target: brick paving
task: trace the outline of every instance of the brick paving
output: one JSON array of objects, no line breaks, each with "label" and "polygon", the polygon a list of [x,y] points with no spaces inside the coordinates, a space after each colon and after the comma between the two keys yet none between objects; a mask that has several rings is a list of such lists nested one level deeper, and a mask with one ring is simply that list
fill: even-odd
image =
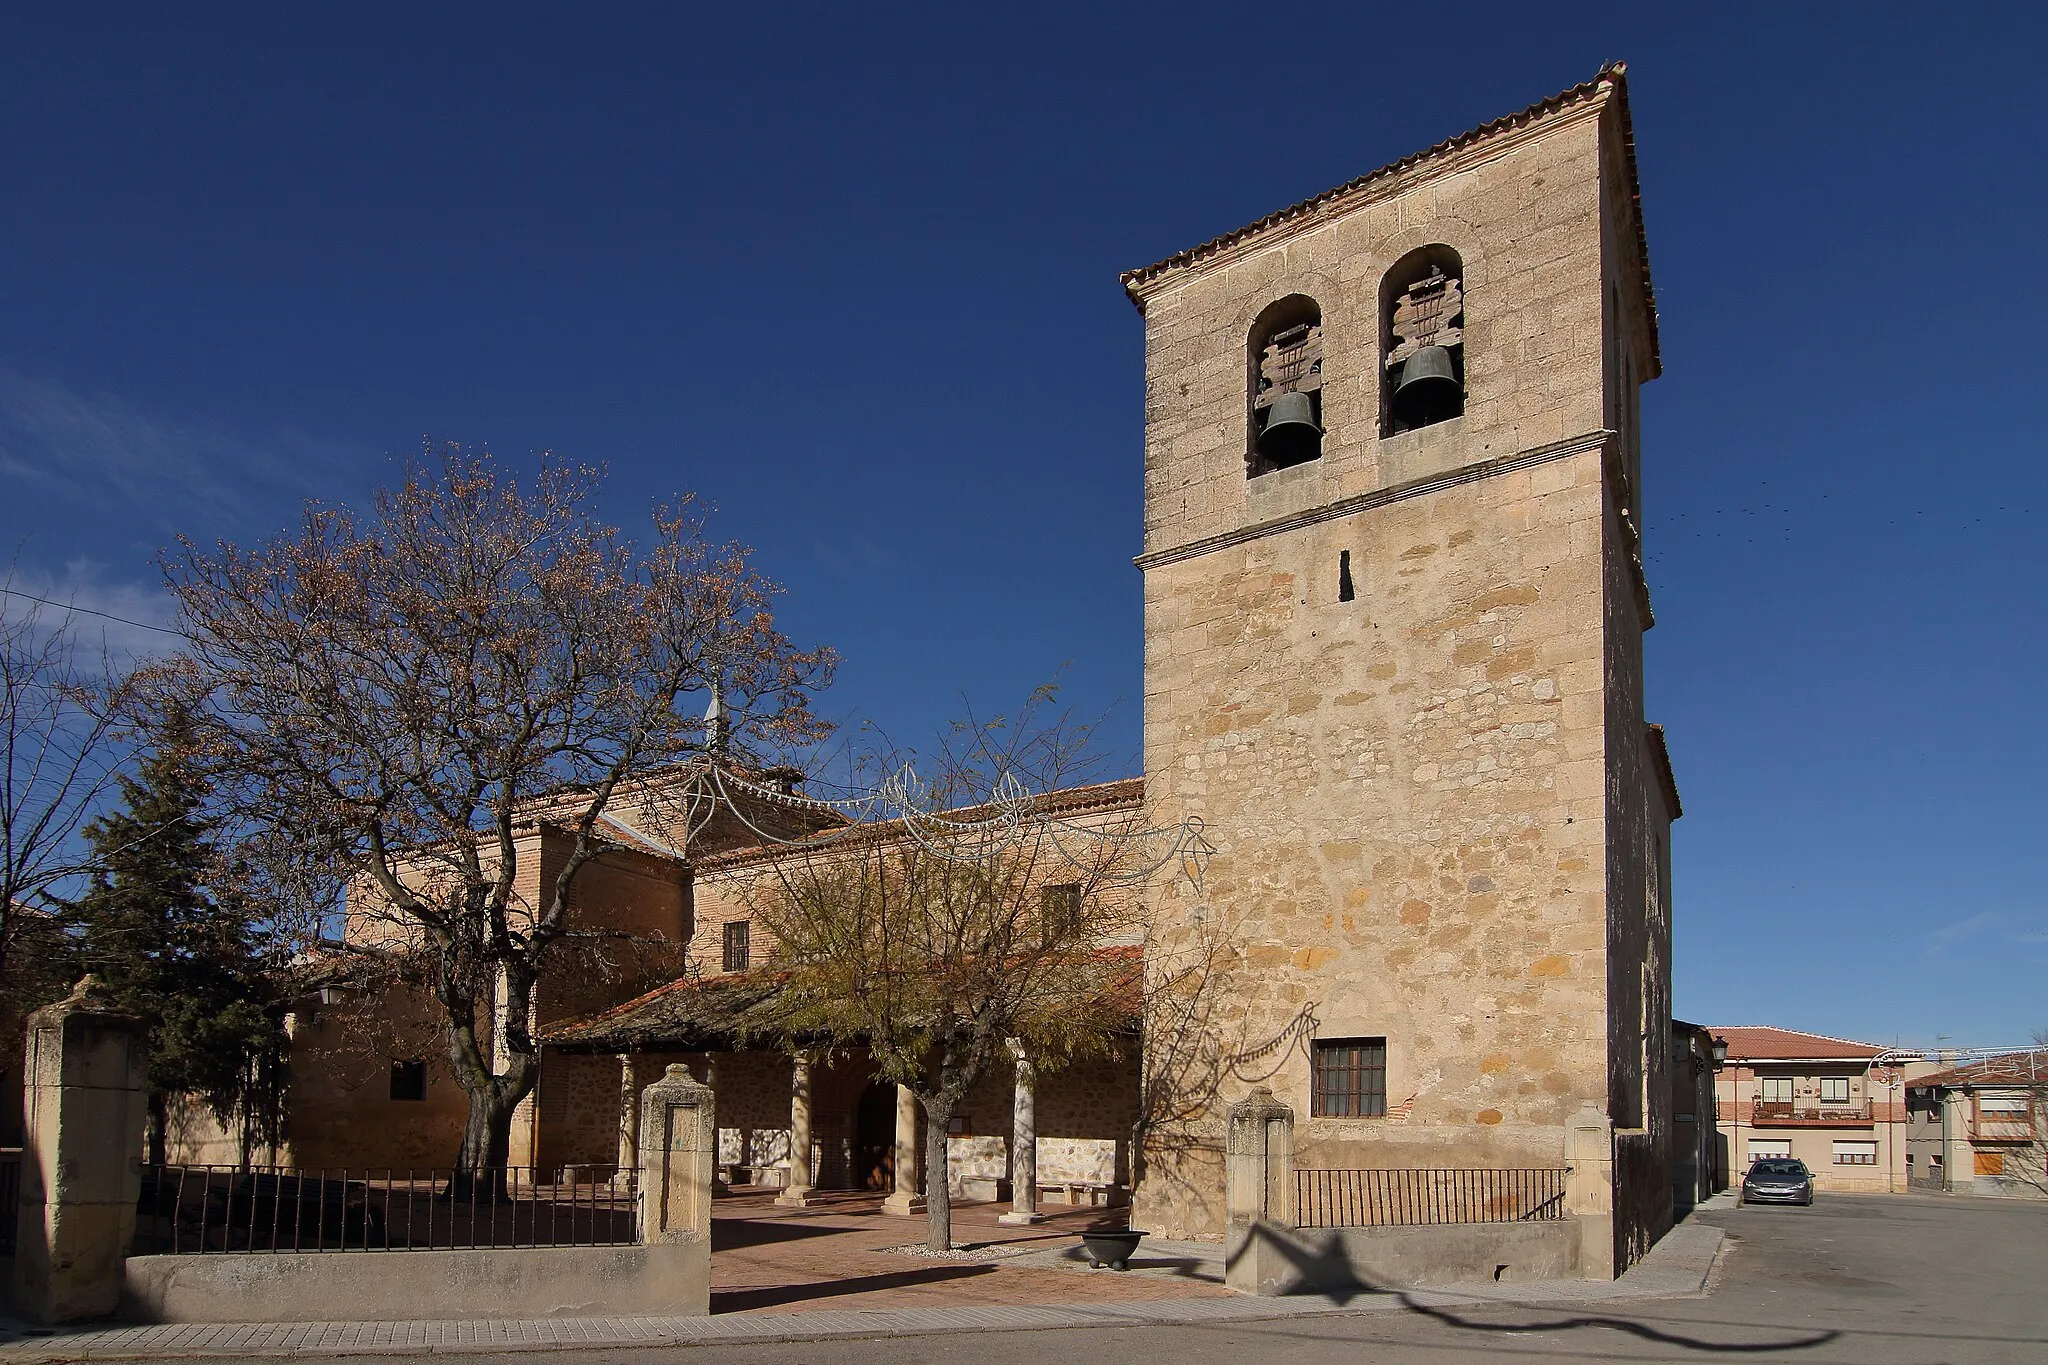
[{"label": "brick paving", "polygon": [[[1240,1296],[1221,1290],[1219,1249],[1188,1243],[1164,1243],[1125,1273],[1076,1269],[1064,1255],[1078,1229],[1099,1218],[1115,1222],[1122,1214],[1101,1210],[1058,1210],[1048,1225],[1013,1229],[993,1222],[999,1206],[967,1206],[956,1220],[956,1241],[1021,1243],[1035,1249],[988,1274],[916,1278],[946,1267],[876,1249],[911,1241],[923,1222],[875,1215],[858,1196],[804,1212],[755,1208],[746,1195],[720,1203],[713,1231],[731,1245],[714,1260],[714,1312],[706,1317],[502,1319],[469,1321],[111,1326],[32,1333],[15,1324],[0,1325],[0,1365],[97,1359],[335,1355],[491,1354],[626,1345],[701,1345],[916,1336],[948,1333],[1256,1321],[1312,1315],[1391,1311],[1416,1306],[1600,1302],[1701,1294],[1722,1240],[1720,1229],[1691,1223],[1675,1229],[1619,1282],[1557,1281],[1387,1293],[1366,1291],[1280,1299]],[[909,1280],[845,1289],[824,1271],[857,1260]]]},{"label": "brick paving", "polygon": [[800,1308],[858,1311],[979,1306],[1133,1302],[1227,1296],[1219,1271],[1192,1257],[1152,1257],[1154,1273],[1073,1272],[1058,1255],[1076,1246],[1078,1232],[1092,1225],[1126,1226],[1126,1210],[1046,1205],[1047,1221],[1029,1227],[998,1223],[1008,1204],[965,1204],[954,1207],[954,1239],[959,1245],[1016,1247],[1026,1254],[1009,1259],[969,1263],[924,1260],[884,1249],[924,1241],[924,1217],[900,1218],[879,1213],[879,1194],[824,1193],[818,1206],[796,1211],[774,1205],[772,1193],[738,1192],[714,1203],[711,1313],[784,1313]]}]

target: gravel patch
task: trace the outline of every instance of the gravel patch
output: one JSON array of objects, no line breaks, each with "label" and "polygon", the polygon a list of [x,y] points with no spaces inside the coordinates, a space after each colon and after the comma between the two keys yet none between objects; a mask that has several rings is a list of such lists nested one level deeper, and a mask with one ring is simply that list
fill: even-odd
[{"label": "gravel patch", "polygon": [[916,1243],[878,1248],[884,1253],[904,1255],[927,1260],[963,1262],[988,1262],[1024,1255],[1028,1248],[1007,1244],[957,1244],[951,1250],[937,1251],[922,1243]]}]

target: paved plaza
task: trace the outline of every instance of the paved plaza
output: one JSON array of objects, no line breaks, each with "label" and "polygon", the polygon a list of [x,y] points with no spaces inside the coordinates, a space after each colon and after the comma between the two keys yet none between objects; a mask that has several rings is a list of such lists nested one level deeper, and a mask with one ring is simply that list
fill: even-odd
[{"label": "paved plaza", "polygon": [[1129,1274],[1089,1270],[1069,1257],[1073,1231],[1103,1211],[1059,1209],[1048,1225],[1019,1229],[995,1224],[996,1206],[969,1206],[959,1223],[962,1241],[1020,1248],[993,1261],[933,1264],[882,1249],[909,1241],[919,1222],[876,1217],[857,1196],[798,1212],[756,1207],[747,1196],[721,1201],[712,1317],[461,1322],[127,1327],[27,1337],[16,1327],[0,1347],[0,1362],[351,1355],[362,1360],[456,1353],[472,1360],[563,1349],[612,1365],[713,1358],[751,1365],[835,1365],[870,1360],[884,1337],[892,1365],[940,1365],[960,1355],[959,1333],[974,1332],[977,1365],[1033,1365],[1049,1357],[1109,1357],[1124,1365],[1221,1365],[1254,1357],[1269,1365],[1360,1359],[1452,1365],[1485,1359],[1661,1361],[1725,1357],[1880,1365],[1902,1362],[2037,1362],[2048,1357],[2048,1206],[1992,1200],[1823,1194],[1812,1209],[1703,1207],[1618,1283],[1557,1282],[1255,1300],[1221,1290],[1217,1249],[1189,1243],[1155,1246]]}]

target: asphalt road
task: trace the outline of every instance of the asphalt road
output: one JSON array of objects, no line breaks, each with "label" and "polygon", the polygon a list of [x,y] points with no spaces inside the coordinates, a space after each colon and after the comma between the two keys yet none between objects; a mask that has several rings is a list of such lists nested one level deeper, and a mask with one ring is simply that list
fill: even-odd
[{"label": "asphalt road", "polygon": [[[1347,1315],[1241,1324],[997,1333],[782,1344],[578,1350],[575,1365],[634,1365],[695,1360],[707,1365],[963,1365],[1036,1365],[1047,1360],[1109,1361],[1119,1365],[1317,1365],[1331,1361],[1410,1362],[1449,1365],[1486,1360],[1571,1361],[1782,1360],[1862,1365],[2048,1363],[2048,1204],[1909,1196],[1822,1196],[1812,1208],[1763,1207],[1722,1210],[1695,1215],[1728,1230],[1729,1238],[1706,1297],[1575,1308],[1557,1306],[1460,1310],[1412,1306]],[[515,1360],[509,1357],[463,1356],[464,1361]],[[522,1365],[549,1358],[524,1354]]]}]

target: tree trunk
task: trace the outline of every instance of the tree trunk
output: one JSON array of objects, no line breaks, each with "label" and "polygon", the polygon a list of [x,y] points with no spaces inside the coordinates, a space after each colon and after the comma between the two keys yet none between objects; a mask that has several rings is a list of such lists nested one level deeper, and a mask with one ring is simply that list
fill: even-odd
[{"label": "tree trunk", "polygon": [[948,1164],[948,1126],[955,1106],[949,1102],[942,1112],[930,1098],[920,1097],[925,1109],[926,1122],[925,1141],[925,1189],[928,1225],[928,1248],[934,1251],[952,1250],[950,1192]]},{"label": "tree trunk", "polygon": [[151,1089],[147,1102],[147,1142],[148,1164],[157,1167],[167,1165],[167,1127],[168,1107],[166,1095],[162,1091]]}]

